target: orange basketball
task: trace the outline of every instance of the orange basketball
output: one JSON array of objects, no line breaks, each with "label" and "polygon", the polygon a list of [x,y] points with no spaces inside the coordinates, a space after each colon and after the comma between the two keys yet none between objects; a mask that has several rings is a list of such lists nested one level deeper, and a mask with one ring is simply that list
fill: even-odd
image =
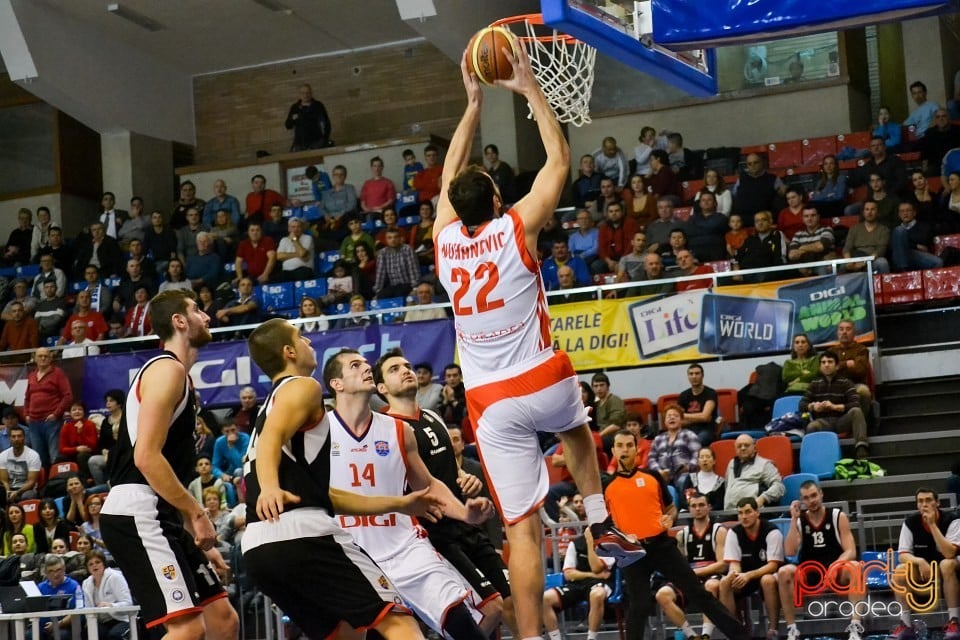
[{"label": "orange basketball", "polygon": [[492,85],[496,79],[509,80],[513,75],[513,69],[502,49],[509,51],[515,57],[520,44],[515,36],[508,30],[502,27],[486,27],[477,32],[470,40],[467,50],[467,63],[469,70],[476,74],[479,80],[485,84]]}]

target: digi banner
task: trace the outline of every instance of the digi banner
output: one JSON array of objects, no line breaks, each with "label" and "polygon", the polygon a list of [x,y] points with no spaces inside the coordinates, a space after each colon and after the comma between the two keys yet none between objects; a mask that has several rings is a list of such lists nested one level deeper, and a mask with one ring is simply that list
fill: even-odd
[{"label": "digi banner", "polygon": [[[445,319],[404,324],[375,325],[308,335],[317,354],[318,369],[314,377],[319,377],[324,361],[342,348],[357,349],[371,364],[387,351],[400,346],[411,363],[430,362],[435,372],[441,373],[446,365],[454,361],[455,338],[452,320]],[[203,406],[210,407],[238,404],[239,391],[246,386],[253,386],[261,400],[271,388],[270,381],[253,362],[249,355],[245,341],[211,343],[201,349],[198,360],[191,369],[190,374]],[[85,358],[82,386],[82,397],[92,412],[103,409],[103,393],[109,389],[120,388],[126,392],[139,367],[160,351],[154,350]]]},{"label": "digi banner", "polygon": [[784,282],[723,286],[714,290],[702,289],[676,294],[614,300],[596,300],[550,306],[553,347],[565,350],[578,370],[639,366],[675,361],[789,352],[794,334],[806,332],[815,346],[836,342],[836,326],[842,320],[853,320],[858,342],[872,342],[875,338],[875,322],[872,298],[872,284],[864,273],[821,276]]}]

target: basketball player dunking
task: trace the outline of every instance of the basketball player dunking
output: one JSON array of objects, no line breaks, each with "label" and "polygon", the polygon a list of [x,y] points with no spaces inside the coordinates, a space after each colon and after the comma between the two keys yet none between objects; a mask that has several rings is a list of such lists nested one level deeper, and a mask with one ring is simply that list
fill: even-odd
[{"label": "basketball player dunking", "polygon": [[476,426],[476,438],[484,468],[504,520],[510,548],[509,570],[521,639],[540,638],[543,580],[541,553],[542,526],[536,513],[548,489],[548,478],[536,431],[557,432],[567,454],[568,466],[582,495],[598,553],[616,557],[625,565],[643,556],[643,549],[612,527],[603,499],[593,440],[590,435],[576,374],[566,353],[552,350],[546,301],[536,258],[536,236],[556,208],[567,177],[570,151],[552,110],[534,76],[526,52],[519,46],[516,57],[508,56],[515,72],[510,80],[496,80],[496,85],[522,95],[529,103],[546,151],[546,162],[537,175],[530,192],[501,216],[502,199],[491,177],[480,167],[467,165],[481,111],[482,93],[476,76],[468,72],[465,54],[460,66],[469,103],[451,141],[444,168],[434,231],[438,277],[452,299],[469,416]]}]

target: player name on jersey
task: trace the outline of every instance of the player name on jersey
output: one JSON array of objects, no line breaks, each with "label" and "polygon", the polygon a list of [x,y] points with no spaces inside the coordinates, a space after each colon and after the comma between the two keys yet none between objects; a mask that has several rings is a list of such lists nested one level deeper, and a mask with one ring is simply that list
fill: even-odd
[{"label": "player name on jersey", "polygon": [[465,236],[458,238],[459,242],[441,242],[440,247],[440,254],[443,258],[453,260],[461,260],[480,257],[485,254],[503,249],[506,245],[506,232],[501,232],[474,240]]}]

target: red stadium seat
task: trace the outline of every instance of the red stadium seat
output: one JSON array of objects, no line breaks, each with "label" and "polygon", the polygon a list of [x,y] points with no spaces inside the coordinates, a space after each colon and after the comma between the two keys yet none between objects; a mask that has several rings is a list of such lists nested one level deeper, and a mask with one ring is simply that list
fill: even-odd
[{"label": "red stadium seat", "polygon": [[715,473],[722,477],[724,476],[728,465],[735,457],[735,440],[730,439],[726,440],[717,440],[711,443],[708,447],[714,452],[715,460]]},{"label": "red stadium seat", "polygon": [[685,222],[687,222],[692,215],[693,211],[692,207],[679,207],[674,209],[674,215],[676,219]]},{"label": "red stadium seat", "polygon": [[942,180],[940,176],[927,177],[928,188],[932,192],[938,192],[942,190]]},{"label": "red stadium seat", "polygon": [[704,185],[704,180],[689,180],[682,183],[683,191],[682,196],[684,202],[692,202],[695,196]]},{"label": "red stadium seat", "polygon": [[770,459],[776,466],[782,478],[792,474],[794,470],[793,453],[792,441],[789,437],[782,435],[774,435],[761,438],[757,440],[757,453],[762,457]]},{"label": "red stadium seat", "polygon": [[51,479],[60,475],[69,474],[79,474],[79,466],[73,462],[58,462],[51,465],[50,476]]},{"label": "red stadium seat", "polygon": [[654,406],[651,400],[641,397],[635,398],[625,398],[624,402],[628,413],[635,413],[641,416],[643,423],[650,424],[654,415]]},{"label": "red stadium seat", "polygon": [[731,260],[722,260],[720,261],[714,261],[703,263],[717,273],[725,273],[731,271]]},{"label": "red stadium seat", "polygon": [[912,271],[903,273],[882,275],[882,287],[885,304],[904,304],[922,301],[924,297],[924,289],[921,271]]},{"label": "red stadium seat", "polygon": [[858,150],[865,150],[869,148],[869,144],[872,137],[872,131],[865,131],[861,132],[856,132],[845,134],[841,134],[837,136],[837,146],[838,150],[848,147]]},{"label": "red stadium seat", "polygon": [[835,155],[837,151],[837,139],[834,135],[825,137],[806,139],[802,140],[802,165],[806,166],[819,165],[826,156],[831,155]]},{"label": "red stadium seat", "polygon": [[39,509],[41,501],[38,499],[33,499],[29,500],[24,500],[19,503],[19,506],[24,510],[24,519],[27,524],[36,525],[39,521]]},{"label": "red stadium seat", "polygon": [[960,249],[960,234],[949,234],[951,235],[936,236],[934,243],[934,253],[939,256],[945,248],[950,247]]},{"label": "red stadium seat", "polygon": [[860,222],[860,216],[836,216],[830,219],[830,226],[834,227],[841,226],[850,229]]},{"label": "red stadium seat", "polygon": [[925,270],[922,274],[924,294],[924,299],[929,300],[934,300],[951,299],[960,297],[960,266]]},{"label": "red stadium seat", "polygon": [[768,144],[763,144],[748,146],[741,147],[741,156],[744,157],[750,154],[757,154],[762,156],[767,154],[768,148]]},{"label": "red stadium seat", "polygon": [[737,390],[730,388],[721,388],[716,390],[718,397],[718,410],[719,414],[728,425],[736,425],[739,423]]},{"label": "red stadium seat", "polygon": [[549,482],[552,485],[561,482],[563,468],[553,466],[552,461],[552,455],[547,453],[544,457],[545,463],[547,465]]},{"label": "red stadium seat", "polygon": [[661,418],[666,407],[671,404],[675,404],[679,398],[679,394],[667,394],[660,396],[657,400],[657,407],[658,417]]},{"label": "red stadium seat", "polygon": [[770,169],[785,169],[800,166],[802,163],[802,144],[800,140],[786,142],[772,143],[768,145],[768,165]]},{"label": "red stadium seat", "polygon": [[886,304],[882,289],[882,275],[874,272],[873,277],[873,282],[874,302],[875,306],[881,306]]}]

